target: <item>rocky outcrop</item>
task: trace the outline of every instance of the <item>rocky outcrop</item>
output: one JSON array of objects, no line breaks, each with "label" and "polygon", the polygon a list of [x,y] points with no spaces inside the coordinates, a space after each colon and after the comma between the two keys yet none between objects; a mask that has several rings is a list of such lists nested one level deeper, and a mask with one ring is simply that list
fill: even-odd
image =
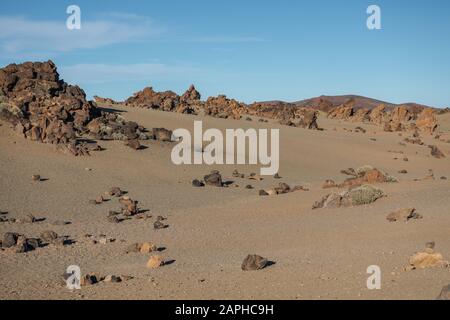
[{"label": "rocky outcrop", "polygon": [[365,185],[346,191],[332,193],[325,196],[320,200],[314,203],[312,209],[327,208],[334,208],[355,206],[364,205],[370,204],[381,198],[385,195],[383,191],[370,185]]},{"label": "rocky outcrop", "polygon": [[242,115],[246,113],[246,105],[237,101],[233,99],[229,99],[224,95],[220,95],[216,97],[209,97],[206,102],[204,102],[203,106],[203,110],[205,114],[211,116],[220,118],[224,118],[241,119]]},{"label": "rocky outcrop", "polygon": [[315,130],[319,130],[319,127],[317,122],[318,116],[318,112],[314,110],[304,109],[305,108],[296,110],[295,115],[297,119],[299,119],[297,126],[300,127],[307,129]]},{"label": "rocky outcrop", "polygon": [[136,93],[125,101],[125,104],[137,107],[162,110],[165,111],[174,111],[178,104],[179,104],[180,98],[177,94],[171,91],[159,92],[154,91],[152,87],[147,87],[142,90]]},{"label": "rocky outcrop", "polygon": [[345,120],[350,120],[350,118],[354,116],[355,112],[354,107],[355,102],[354,99],[349,99],[347,102],[342,105],[337,107],[330,110],[328,114],[328,118],[334,119]]},{"label": "rocky outcrop", "polygon": [[190,104],[194,104],[201,100],[201,95],[196,89],[194,86],[195,85],[191,85],[187,91],[180,97],[180,101],[183,103]]},{"label": "rocky outcrop", "polygon": [[125,105],[144,108],[154,109],[163,111],[190,114],[197,114],[200,106],[200,101],[201,95],[192,84],[189,89],[181,96],[178,96],[174,91],[157,92],[151,87],[147,87],[136,93],[125,101]]},{"label": "rocky outcrop", "polygon": [[202,114],[213,117],[225,119],[240,119],[244,116],[251,116],[279,120],[281,124],[299,127],[309,129],[320,129],[317,123],[318,111],[310,108],[299,107],[294,104],[279,102],[256,103],[249,105],[230,98],[224,95],[219,95],[215,97],[210,97],[205,101],[201,101],[201,95],[192,84],[190,87],[183,95],[179,96],[172,91],[156,92],[150,87],[146,88],[141,91],[136,93],[131,97],[125,101],[126,105],[160,110],[172,112],[192,114]]},{"label": "rocky outcrop", "polygon": [[94,99],[97,104],[112,105],[118,104],[118,102],[110,98],[105,98],[94,95]]},{"label": "rocky outcrop", "polygon": [[363,108],[361,108],[355,111],[354,114],[351,120],[355,122],[369,122],[370,120],[370,115],[371,111],[369,109]]},{"label": "rocky outcrop", "polygon": [[436,130],[438,126],[438,123],[435,110],[431,109],[424,109],[418,116],[416,121],[416,125],[418,129],[422,132],[426,134],[433,134]]},{"label": "rocky outcrop", "polygon": [[364,108],[354,108],[354,100],[351,99],[344,104],[330,109],[327,114],[328,118],[342,120],[357,122],[363,122],[372,123],[376,125],[382,126],[384,131],[390,132],[407,131],[413,131],[418,130],[424,133],[431,134],[435,132],[438,126],[438,125],[434,110],[429,108],[421,108],[419,114],[417,114],[418,111],[405,106],[396,106],[390,112],[383,103],[371,110]]},{"label": "rocky outcrop", "polygon": [[28,62],[21,64],[12,64],[0,69],[0,118],[11,123],[16,133],[23,137],[36,141],[57,145],[60,150],[75,155],[84,155],[89,154],[90,148],[79,138],[85,135],[91,134],[97,137],[112,137],[120,133],[143,137],[137,130],[137,125],[128,123],[117,115],[101,111],[93,102],[86,100],[85,92],[77,86],[69,85],[60,79],[55,64],[51,61],[45,62]]}]

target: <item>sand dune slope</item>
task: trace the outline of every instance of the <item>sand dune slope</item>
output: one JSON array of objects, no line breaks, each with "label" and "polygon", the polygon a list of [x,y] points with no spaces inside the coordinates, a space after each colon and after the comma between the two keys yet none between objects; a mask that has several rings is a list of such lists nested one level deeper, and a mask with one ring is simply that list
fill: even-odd
[{"label": "sand dune slope", "polygon": [[[426,242],[435,241],[437,250],[450,260],[450,180],[439,179],[444,176],[450,178],[450,144],[430,137],[423,137],[424,143],[437,145],[448,157],[441,159],[433,158],[426,146],[399,144],[408,134],[386,133],[372,125],[341,122],[320,117],[319,124],[325,131],[313,131],[254,121],[216,119],[131,108],[119,107],[124,117],[148,127],[192,128],[194,120],[203,120],[204,126],[218,128],[280,128],[280,181],[268,176],[262,181],[232,178],[232,171],[236,169],[245,174],[259,171],[259,166],[174,166],[170,160],[171,144],[149,141],[144,143],[148,148],[136,152],[119,142],[99,142],[106,150],[87,157],[70,157],[56,152],[52,146],[18,138],[4,122],[0,128],[0,211],[7,212],[4,217],[19,218],[30,213],[45,220],[32,224],[0,223],[0,233],[17,232],[33,238],[50,229],[73,240],[73,244],[61,247],[49,246],[21,254],[0,251],[0,299],[335,299],[435,299],[443,286],[450,284],[450,268],[433,268],[409,271],[402,271],[412,254],[423,249]],[[397,177],[400,182],[379,185],[388,196],[368,206],[311,210],[312,204],[331,191],[322,189],[323,182],[329,178],[341,183],[346,177],[339,172],[343,169],[371,165]],[[128,193],[151,218],[144,220],[132,219],[116,224],[107,221],[108,211],[120,208],[116,197],[98,206],[88,202],[113,187],[118,186]],[[132,280],[120,283],[102,283],[71,292],[60,279],[68,265],[80,265],[82,272],[133,276]],[[173,263],[157,269],[146,269],[149,254],[124,253],[131,243],[150,241],[165,249],[159,254]],[[218,188],[193,188],[190,181],[202,177],[214,169],[220,170],[226,180],[233,180],[240,187]],[[276,263],[257,272],[242,272],[240,265],[245,256],[250,253],[264,256]],[[276,186],[281,181],[293,185],[302,185],[310,190],[269,197],[259,197],[258,189]],[[423,219],[389,224],[386,215],[398,208],[417,208]],[[367,290],[367,267],[371,265],[379,265],[382,271],[382,290]],[[96,236],[104,235],[117,241],[105,244],[92,244],[85,238],[86,233]],[[443,138],[450,133],[450,118],[444,114],[440,119]],[[169,228],[154,231],[153,225],[158,215],[164,216]],[[422,180],[430,169],[434,170],[435,180]],[[46,180],[38,183],[31,180],[32,174],[39,174]],[[365,127],[366,133],[349,132],[357,126]],[[68,225],[53,225],[56,220],[71,221]],[[254,189],[245,189],[246,184],[254,185]],[[404,168],[408,174],[398,174]]]}]

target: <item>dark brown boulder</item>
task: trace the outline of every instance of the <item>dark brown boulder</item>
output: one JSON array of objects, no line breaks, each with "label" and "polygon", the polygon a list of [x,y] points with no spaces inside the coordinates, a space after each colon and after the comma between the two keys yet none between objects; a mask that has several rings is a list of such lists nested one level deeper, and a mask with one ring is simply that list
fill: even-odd
[{"label": "dark brown boulder", "polygon": [[138,139],[135,139],[131,140],[127,140],[125,143],[125,145],[135,150],[137,150],[141,149],[141,147],[140,143]]},{"label": "dark brown boulder", "polygon": [[258,255],[248,255],[244,260],[242,263],[241,268],[244,271],[253,271],[262,269],[266,267],[268,263],[268,260]]},{"label": "dark brown boulder", "polygon": [[3,248],[9,248],[15,246],[17,242],[19,235],[20,234],[10,232],[6,232],[8,233],[5,233],[3,238],[2,245]]},{"label": "dark brown boulder", "polygon": [[60,79],[55,64],[51,61],[45,62],[28,62],[21,64],[12,64],[0,69],[0,118],[11,123],[15,130],[20,136],[36,141],[57,145],[59,150],[71,155],[88,155],[89,151],[80,138],[88,134],[100,139],[104,138],[120,140],[145,138],[144,134],[139,129],[135,123],[127,122],[118,115],[100,110],[93,102],[87,101],[85,92],[77,86],[69,85]]},{"label": "dark brown boulder", "polygon": [[153,138],[156,140],[164,142],[168,142],[172,141],[172,131],[164,128],[153,128]]},{"label": "dark brown boulder", "polygon": [[218,187],[222,187],[223,186],[222,177],[220,174],[221,173],[211,173],[211,174],[204,176],[204,181],[206,185],[214,186]]},{"label": "dark brown boulder", "polygon": [[430,145],[429,147],[431,150],[431,155],[436,158],[441,159],[441,158],[445,158],[445,154],[436,146],[434,145]]}]

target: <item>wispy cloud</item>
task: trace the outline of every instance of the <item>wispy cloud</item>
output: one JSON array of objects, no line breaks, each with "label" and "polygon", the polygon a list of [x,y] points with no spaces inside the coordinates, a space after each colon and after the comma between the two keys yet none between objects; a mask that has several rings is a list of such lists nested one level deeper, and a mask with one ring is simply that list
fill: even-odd
[{"label": "wispy cloud", "polygon": [[193,38],[189,40],[190,42],[199,43],[247,43],[264,42],[264,39],[257,37],[246,37],[226,36],[211,36],[207,37],[199,37]]},{"label": "wispy cloud", "polygon": [[79,49],[93,49],[109,45],[157,37],[163,33],[163,29],[156,26],[150,19],[134,15],[112,14],[107,17],[101,17],[97,20],[82,21],[82,28],[79,30],[69,30],[66,28],[65,21],[33,20],[22,16],[0,16],[0,54],[8,56],[18,55],[30,53],[34,56],[55,53],[67,52]]},{"label": "wispy cloud", "polygon": [[156,79],[160,80],[178,78],[191,78],[199,75],[201,70],[192,67],[180,65],[169,65],[158,63],[146,63],[144,64],[124,64],[120,65],[98,64],[79,64],[71,66],[61,66],[59,69],[61,76],[70,83],[83,84],[94,84],[111,83],[132,81],[151,80]]}]

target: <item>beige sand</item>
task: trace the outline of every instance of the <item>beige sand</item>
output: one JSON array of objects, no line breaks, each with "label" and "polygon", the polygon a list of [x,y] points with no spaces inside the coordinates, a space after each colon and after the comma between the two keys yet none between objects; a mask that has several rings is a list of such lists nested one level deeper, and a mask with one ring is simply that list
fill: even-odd
[{"label": "beige sand", "polygon": [[[82,158],[75,158],[57,153],[52,146],[33,142],[17,137],[4,122],[0,128],[0,211],[8,211],[8,217],[18,218],[29,213],[47,220],[35,224],[0,223],[0,234],[11,231],[37,237],[41,231],[51,229],[74,240],[75,244],[62,247],[47,247],[23,254],[0,252],[0,299],[435,299],[443,286],[450,283],[450,269],[434,268],[407,272],[403,270],[411,254],[424,248],[425,242],[436,241],[436,250],[450,259],[450,180],[440,180],[441,175],[450,178],[450,144],[424,137],[425,142],[435,144],[448,156],[444,159],[434,159],[427,147],[414,145],[400,146],[399,142],[404,139],[396,133],[383,133],[379,127],[319,118],[319,123],[326,131],[311,131],[265,123],[216,119],[121,107],[127,119],[137,121],[146,127],[191,128],[194,119],[202,119],[205,126],[221,128],[274,127],[280,128],[281,157],[280,180],[269,177],[260,182],[230,178],[235,167],[242,173],[258,172],[258,166],[174,166],[170,159],[171,145],[148,141],[146,150],[134,151],[119,142],[100,142],[107,150]],[[400,183],[379,185],[389,195],[371,205],[351,208],[311,210],[312,204],[330,191],[321,188],[325,179],[345,180],[339,170],[370,164],[399,178]],[[128,220],[116,225],[106,221],[107,211],[119,208],[117,198],[96,207],[87,203],[113,186],[119,186],[154,217],[149,220]],[[103,283],[71,292],[60,282],[67,265],[79,265],[83,272],[134,276],[132,280],[121,283]],[[175,263],[156,269],[146,269],[147,255],[124,252],[130,243],[150,241],[167,248],[159,254]],[[190,185],[193,178],[201,178],[213,169],[219,169],[225,177],[239,184],[240,188],[195,188]],[[258,189],[277,185],[279,180],[294,185],[300,184],[311,189],[272,197],[258,197]],[[248,253],[261,255],[277,263],[267,268],[254,272],[242,272],[239,265]],[[404,207],[415,207],[424,218],[406,223],[390,223],[385,219],[388,213]],[[382,270],[382,290],[368,290],[366,285],[368,265],[379,265]],[[117,239],[115,243],[93,245],[83,240],[85,234],[105,235]],[[154,231],[153,224],[157,215],[165,216],[170,228]],[[427,175],[429,169],[433,169],[437,179],[433,181],[413,181]],[[354,129],[358,124],[367,129],[367,134],[347,132],[343,128]],[[445,115],[441,117],[444,130],[450,131],[450,117]],[[67,220],[73,223],[64,227],[51,225],[54,220]],[[30,181],[33,174],[39,174],[48,180],[38,183]],[[402,169],[409,170],[406,176],[396,173]],[[387,151],[403,151],[405,155],[398,155]],[[243,188],[250,183],[254,190]],[[408,163],[402,160],[403,156],[409,157]]]}]

